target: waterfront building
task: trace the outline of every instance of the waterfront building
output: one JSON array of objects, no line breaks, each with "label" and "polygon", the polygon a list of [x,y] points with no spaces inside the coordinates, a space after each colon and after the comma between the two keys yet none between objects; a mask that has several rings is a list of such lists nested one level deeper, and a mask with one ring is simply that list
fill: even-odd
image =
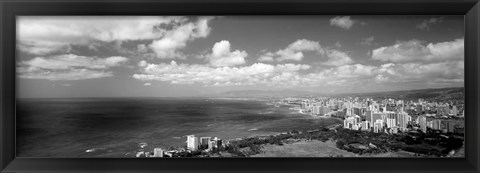
[{"label": "waterfront building", "polygon": [[216,146],[218,147],[222,146],[222,140],[220,138],[216,137],[214,137],[213,140],[214,141],[216,142]]},{"label": "waterfront building", "polygon": [[211,151],[213,151],[214,148],[218,148],[217,143],[216,141],[212,140],[208,142],[208,149],[206,150]]},{"label": "waterfront building", "polygon": [[208,145],[208,143],[211,139],[211,137],[201,137],[200,140],[200,147],[207,147]]},{"label": "waterfront building", "polygon": [[136,157],[144,157],[145,156],[145,152],[141,151],[139,152],[137,152]]},{"label": "waterfront building", "polygon": [[194,151],[198,150],[199,146],[199,144],[198,137],[196,137],[193,135],[188,135],[187,138],[187,148],[193,151]]},{"label": "waterfront building", "polygon": [[159,148],[154,148],[154,152],[153,157],[163,157],[164,154],[163,149]]}]

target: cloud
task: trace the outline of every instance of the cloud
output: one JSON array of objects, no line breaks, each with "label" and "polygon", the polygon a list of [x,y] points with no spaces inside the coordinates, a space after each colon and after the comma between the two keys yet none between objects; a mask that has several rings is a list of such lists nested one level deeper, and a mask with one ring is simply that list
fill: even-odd
[{"label": "cloud", "polygon": [[195,21],[190,21],[189,18],[177,16],[131,16],[127,17],[107,16],[23,16],[18,18],[17,23],[17,34],[18,42],[17,46],[20,51],[35,55],[44,55],[56,53],[70,53],[72,45],[81,46],[85,46],[95,51],[100,42],[114,42],[121,43],[125,41],[134,41],[153,40],[151,44],[138,47],[138,51],[146,53],[150,47],[159,58],[164,58],[181,57],[181,54],[175,51],[178,49],[184,48],[188,42],[198,38],[202,38],[208,36],[211,29],[208,25],[208,21],[212,19],[211,17],[200,17]]},{"label": "cloud", "polygon": [[93,41],[97,41],[110,42],[115,41],[148,40],[161,38],[167,32],[166,28],[160,27],[166,25],[175,25],[186,20],[186,18],[180,17],[154,17],[156,16],[134,17],[96,16],[23,16],[18,18],[17,23],[19,46],[21,51],[37,55],[42,55],[58,51],[64,51],[64,48],[70,45],[83,45],[87,46]]},{"label": "cloud", "polygon": [[267,52],[260,56],[259,61],[271,61],[275,60],[280,62],[285,61],[300,61],[302,60],[304,56],[303,51],[315,51],[322,52],[323,50],[319,42],[312,41],[304,39],[300,39],[288,45],[285,49],[281,49],[275,52],[276,53],[268,52]]},{"label": "cloud", "polygon": [[231,46],[230,42],[226,40],[222,40],[222,41],[215,43],[212,49],[212,53],[205,56],[209,61],[210,65],[217,67],[228,66],[234,66],[241,65],[246,63],[245,58],[249,55],[244,51],[236,50],[232,52],[231,50]]},{"label": "cloud", "polygon": [[335,17],[330,19],[330,25],[339,27],[343,29],[347,30],[354,26],[357,23],[364,24],[366,23],[355,20],[352,20],[350,16],[337,16]]},{"label": "cloud", "polygon": [[274,60],[273,55],[274,57],[273,53],[269,52],[267,54],[261,55],[258,59],[258,61],[263,62],[273,62]]},{"label": "cloud", "polygon": [[291,60],[295,61],[299,61],[303,59],[304,56],[302,51],[313,51],[317,50],[318,51],[322,51],[320,44],[317,42],[304,39],[300,39],[296,41],[287,46],[285,49],[279,50],[275,53],[278,56],[276,60],[281,62],[282,61]]},{"label": "cloud", "polygon": [[144,67],[148,65],[148,63],[144,60],[140,60],[142,61],[139,61],[137,65],[140,67]]},{"label": "cloud", "polygon": [[437,18],[431,18],[427,19],[420,23],[416,25],[416,29],[417,28],[421,30],[426,30],[426,31],[430,30],[430,26],[435,24],[440,23],[443,21],[443,18],[441,17]]},{"label": "cloud", "polygon": [[359,87],[364,86],[378,87],[379,86],[395,86],[399,84],[405,87],[410,84],[434,87],[445,84],[450,85],[456,85],[463,84],[464,74],[464,65],[463,61],[451,61],[447,62],[443,62],[427,64],[410,63],[404,64],[395,64],[391,63],[383,64],[378,66],[358,64],[340,66],[324,70],[319,72],[307,74],[299,78],[305,81],[311,81],[303,84],[306,85],[318,87],[320,86],[329,87],[335,86],[342,87],[351,85]]},{"label": "cloud", "polygon": [[170,64],[163,63],[159,64],[150,64],[143,68],[142,69],[140,74],[134,74],[133,78],[144,81],[161,81],[168,82],[172,84],[191,84],[198,83],[209,86],[247,85],[262,84],[267,84],[276,76],[288,74],[297,74],[301,71],[309,69],[310,65],[295,64],[269,65],[271,64],[256,63],[249,66],[237,67],[210,67],[212,66],[193,64],[195,65],[182,64],[178,64],[173,60]]},{"label": "cloud", "polygon": [[165,35],[161,39],[155,40],[149,45],[158,58],[165,59],[184,58],[184,55],[177,51],[180,49],[185,48],[188,42],[193,40],[197,38],[204,38],[208,36],[210,32],[211,28],[210,29],[208,25],[208,21],[212,18],[201,18],[194,23],[192,22],[180,25],[175,27],[171,30],[165,32]]},{"label": "cloud", "polygon": [[369,46],[374,44],[373,41],[374,41],[374,37],[372,36],[370,37],[369,37],[362,39],[361,43],[359,44],[364,45],[368,45]]},{"label": "cloud", "polygon": [[307,72],[312,66],[301,64],[281,64],[273,65],[260,63],[256,63],[249,66],[235,67],[213,67],[205,65],[199,65],[177,64],[174,60],[170,63],[150,64],[141,69],[141,73],[134,74],[133,78],[143,81],[160,81],[176,85],[185,85],[198,84],[206,86],[244,86],[248,85],[263,86],[286,88],[297,88],[308,87],[319,88],[344,89],[351,86],[360,87],[400,86],[406,86],[410,84],[431,87],[437,87],[440,85],[450,86],[463,84],[464,74],[464,66],[463,61],[458,61],[440,62],[428,64],[411,63],[401,64],[387,63],[376,66],[376,65],[351,64],[319,69],[317,71]]},{"label": "cloud", "polygon": [[112,72],[108,71],[97,70],[83,69],[85,68],[79,69],[75,69],[55,71],[41,69],[39,68],[25,68],[21,67],[23,68],[17,68],[17,73],[19,73],[19,78],[32,79],[44,79],[53,81],[64,80],[78,80],[91,79],[109,77],[113,76]]},{"label": "cloud", "polygon": [[153,84],[149,83],[145,83],[144,86],[151,86]]},{"label": "cloud", "polygon": [[37,57],[27,61],[20,62],[20,64],[43,69],[58,70],[62,70],[79,67],[93,69],[106,69],[110,67],[118,66],[129,60],[124,57],[116,56],[105,58],[90,57],[74,55],[75,54],[67,54],[65,55],[60,55],[46,58],[44,57]]},{"label": "cloud", "polygon": [[119,66],[128,61],[126,57],[115,56],[103,58],[80,56],[72,54],[67,54],[63,55],[59,55],[50,57],[36,57],[30,60],[18,62],[17,73],[19,73],[20,78],[37,79],[60,80],[76,80],[109,77],[113,75],[111,71],[107,71],[109,68]]},{"label": "cloud", "polygon": [[399,42],[395,44],[390,46],[377,48],[372,51],[372,58],[376,60],[385,61],[397,62],[430,61],[434,61],[457,60],[464,59],[464,39],[461,38],[451,41],[436,43],[430,43],[426,45],[418,40],[414,40]]},{"label": "cloud", "polygon": [[69,44],[47,41],[27,41],[29,40],[21,42],[17,44],[17,48],[21,51],[31,54],[36,55],[44,55],[56,52],[65,53],[70,52],[71,48]]},{"label": "cloud", "polygon": [[286,61],[301,61],[304,57],[304,52],[315,52],[319,57],[323,59],[327,59],[327,61],[319,63],[323,65],[336,66],[350,64],[354,62],[348,54],[339,50],[328,48],[322,47],[319,42],[304,39],[300,39],[290,44],[284,49],[279,50],[274,53],[270,52],[267,52],[261,55],[258,61],[265,62],[271,61],[275,60],[279,62]]},{"label": "cloud", "polygon": [[326,50],[326,57],[328,57],[328,60],[325,62],[320,63],[323,65],[334,66],[339,66],[343,65],[352,64],[354,61],[351,59],[352,58],[345,53],[337,50]]}]

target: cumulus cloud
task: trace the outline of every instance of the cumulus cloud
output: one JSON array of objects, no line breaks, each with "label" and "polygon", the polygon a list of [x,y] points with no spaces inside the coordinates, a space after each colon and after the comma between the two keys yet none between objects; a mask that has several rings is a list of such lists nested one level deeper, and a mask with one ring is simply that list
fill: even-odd
[{"label": "cumulus cloud", "polygon": [[280,62],[283,61],[300,61],[302,60],[304,56],[303,52],[306,51],[314,51],[323,52],[323,50],[319,42],[307,40],[305,39],[300,39],[288,45],[285,49],[281,49],[275,52],[276,53],[268,52],[267,52],[260,56],[259,61],[273,61],[273,59]]},{"label": "cumulus cloud", "polygon": [[320,46],[319,42],[312,41],[304,39],[300,39],[292,43],[285,48],[286,49],[278,50],[275,54],[279,57],[275,60],[282,62],[281,61],[291,60],[295,61],[299,61],[303,59],[304,56],[302,51],[323,51]]},{"label": "cumulus cloud", "polygon": [[360,22],[356,20],[351,19],[351,17],[349,16],[337,16],[335,17],[330,19],[330,25],[339,27],[343,29],[347,30],[354,26],[356,23],[365,24],[362,22]]},{"label": "cumulus cloud", "polygon": [[17,23],[19,46],[21,50],[31,54],[42,55],[58,51],[62,51],[70,45],[87,45],[94,40],[107,42],[116,41],[139,40],[145,40],[161,38],[168,30],[160,26],[177,24],[187,19],[180,17],[155,17],[151,16],[139,17],[92,16],[77,16],[23,16],[18,18]]},{"label": "cumulus cloud", "polygon": [[97,49],[98,42],[115,42],[120,43],[124,41],[130,41],[153,40],[150,45],[138,45],[138,51],[142,53],[146,53],[150,47],[158,58],[170,58],[182,55],[175,50],[185,47],[188,41],[192,41],[193,39],[206,37],[209,33],[211,28],[208,25],[209,17],[201,17],[194,21],[190,21],[189,18],[176,16],[132,16],[128,17],[106,16],[23,16],[18,18],[17,23],[17,34],[18,42],[17,47],[22,51],[30,54],[39,55],[45,55],[55,53],[69,53],[72,45],[76,45],[85,46],[93,50]]},{"label": "cumulus cloud", "polygon": [[453,61],[449,62],[443,62],[428,64],[406,63],[408,64],[397,64],[389,63],[376,66],[370,65],[356,64],[339,66],[314,73],[308,74],[302,77],[303,81],[309,80],[310,82],[304,84],[304,85],[317,86],[336,86],[340,87],[351,86],[373,86],[377,85],[384,86],[401,84],[405,86],[409,84],[419,84],[425,86],[429,86],[438,87],[437,84],[462,84],[464,77],[464,70],[463,61]]},{"label": "cumulus cloud", "polygon": [[115,56],[104,58],[80,56],[72,54],[67,54],[63,55],[59,55],[50,57],[36,57],[30,60],[18,62],[17,73],[19,73],[20,78],[39,79],[58,80],[76,80],[108,77],[112,76],[112,72],[106,70],[112,67],[119,66],[129,60],[125,57]]},{"label": "cumulus cloud", "polygon": [[422,42],[418,40],[414,40],[399,42],[395,44],[390,46],[377,48],[372,51],[372,59],[383,61],[400,62],[425,61],[434,61],[457,60],[464,59],[464,39],[462,38],[451,41],[436,43],[430,43],[426,45]]},{"label": "cumulus cloud", "polygon": [[231,46],[230,42],[226,40],[222,40],[222,41],[215,43],[212,49],[212,53],[208,55],[206,55],[206,57],[209,61],[210,65],[217,67],[226,66],[234,66],[241,65],[246,63],[245,58],[249,55],[244,51],[236,50],[232,52],[231,50]]},{"label": "cumulus cloud", "polygon": [[322,47],[319,42],[304,39],[300,39],[290,44],[284,49],[279,50],[274,53],[271,52],[267,52],[261,55],[258,61],[266,62],[275,60],[279,62],[286,61],[301,61],[304,57],[304,52],[314,52],[318,56],[323,59],[327,59],[327,61],[319,63],[323,65],[337,66],[341,65],[350,64],[354,62],[348,54],[339,50],[328,48]]},{"label": "cumulus cloud", "polygon": [[288,74],[298,74],[298,72],[309,69],[310,65],[295,64],[269,65],[271,64],[256,63],[249,66],[237,67],[210,67],[212,66],[193,64],[194,65],[182,64],[178,64],[173,60],[170,64],[163,63],[159,64],[149,64],[141,70],[142,73],[133,75],[133,78],[144,81],[150,81],[154,80],[168,82],[172,84],[189,84],[198,83],[211,86],[236,85],[243,85],[266,84],[276,76]]},{"label": "cumulus cloud", "polygon": [[193,40],[197,38],[203,38],[209,35],[211,29],[208,25],[208,21],[212,18],[200,18],[196,23],[191,22],[174,27],[172,30],[166,31],[165,35],[161,39],[155,40],[149,45],[158,58],[165,59],[171,59],[181,57],[179,58],[184,58],[184,55],[177,51],[180,49],[185,48],[188,42]]},{"label": "cumulus cloud", "polygon": [[258,61],[263,62],[273,62],[274,60],[273,55],[274,57],[273,53],[269,52],[265,54],[260,56],[258,59]]},{"label": "cumulus cloud", "polygon": [[281,64],[273,65],[260,63],[256,63],[249,66],[237,67],[213,67],[205,65],[199,65],[177,64],[174,60],[170,63],[150,64],[143,68],[140,73],[133,75],[133,78],[144,81],[161,81],[176,85],[189,84],[201,84],[207,86],[229,86],[260,85],[289,88],[294,87],[320,87],[341,88],[351,86],[361,87],[366,86],[383,86],[414,83],[424,85],[435,86],[439,84],[462,84],[464,77],[464,70],[463,61],[454,61],[425,64],[412,63],[400,64],[388,63],[376,66],[377,65],[350,64],[321,69],[318,71],[308,72],[307,70],[311,68],[309,65],[295,64]]},{"label": "cumulus cloud", "polygon": [[430,26],[435,24],[440,23],[444,20],[443,19],[442,17],[436,18],[432,17],[432,18],[427,19],[420,23],[416,25],[416,29],[417,28],[421,30],[426,30],[426,31],[430,30]]},{"label": "cumulus cloud", "polygon": [[354,62],[346,53],[336,50],[326,50],[326,57],[329,59],[326,61],[321,63],[322,65],[335,66],[339,66],[344,65],[351,64]]}]

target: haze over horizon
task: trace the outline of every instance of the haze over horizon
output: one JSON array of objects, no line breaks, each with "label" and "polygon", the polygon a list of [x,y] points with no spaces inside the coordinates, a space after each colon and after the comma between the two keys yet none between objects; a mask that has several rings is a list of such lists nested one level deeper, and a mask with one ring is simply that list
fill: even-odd
[{"label": "haze over horizon", "polygon": [[436,88],[464,87],[464,16],[238,16],[204,17],[154,16],[145,17],[105,16],[22,16],[17,18],[17,95],[22,98],[64,97],[179,97],[205,95],[238,90],[292,90],[334,94],[347,93],[361,93]]}]

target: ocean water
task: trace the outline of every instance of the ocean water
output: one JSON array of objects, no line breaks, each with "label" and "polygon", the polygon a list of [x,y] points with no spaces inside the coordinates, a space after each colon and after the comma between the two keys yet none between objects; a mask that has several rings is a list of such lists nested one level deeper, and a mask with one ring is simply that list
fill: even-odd
[{"label": "ocean water", "polygon": [[[316,129],[340,122],[336,119],[326,118],[316,118],[309,115],[300,114],[292,110],[286,105],[276,107],[260,100],[219,99],[205,98],[74,98],[70,99],[17,99],[16,125],[17,133],[17,157],[132,157],[135,152],[139,150],[141,142],[147,144],[144,149],[151,150],[156,147],[166,148],[172,146],[177,147],[186,145],[186,135],[207,136],[231,139],[256,135],[263,135],[295,130]],[[96,148],[95,152],[85,152],[87,150]]]}]

